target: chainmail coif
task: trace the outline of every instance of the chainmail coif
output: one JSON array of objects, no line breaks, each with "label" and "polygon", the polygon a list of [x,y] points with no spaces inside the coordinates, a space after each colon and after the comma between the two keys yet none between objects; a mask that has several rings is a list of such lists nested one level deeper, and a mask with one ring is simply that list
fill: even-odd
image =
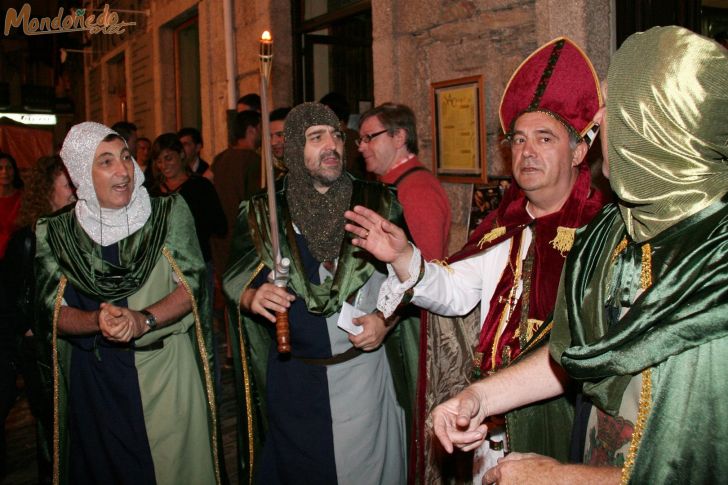
[{"label": "chainmail coif", "polygon": [[[336,129],[340,128],[339,120],[331,109],[319,103],[303,103],[294,108],[286,117],[284,132],[284,152],[285,162],[289,170],[286,196],[293,221],[299,229],[306,240],[310,251],[319,262],[331,261],[338,257],[345,233],[344,228],[345,223],[344,212],[349,208],[352,192],[352,182],[343,168],[341,176],[333,183],[325,193],[319,193],[314,187],[314,180],[305,166],[304,158],[305,132],[309,127],[317,125],[327,125]],[[345,155],[342,150],[342,167],[346,166]]]}]

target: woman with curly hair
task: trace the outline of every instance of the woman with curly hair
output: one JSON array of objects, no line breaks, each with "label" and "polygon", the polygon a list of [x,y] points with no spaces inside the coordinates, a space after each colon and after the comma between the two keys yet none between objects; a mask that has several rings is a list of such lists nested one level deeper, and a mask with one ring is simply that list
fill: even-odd
[{"label": "woman with curly hair", "polygon": [[4,257],[7,244],[14,230],[17,229],[15,222],[20,205],[20,201],[22,193],[23,182],[20,176],[15,159],[8,153],[0,152],[0,260]]},{"label": "woman with curly hair", "polygon": [[[39,218],[57,211],[75,200],[74,191],[60,156],[41,157],[31,171],[27,186],[23,194],[15,227],[19,227],[7,245],[6,256],[1,265],[2,279],[0,285],[0,477],[5,454],[4,422],[15,400],[17,392],[15,387],[16,369],[22,371],[29,403],[38,425],[37,455],[38,459],[39,483],[50,483],[51,464],[47,446],[50,442],[51,421],[49,404],[50,396],[44,391],[36,365],[32,342],[33,334],[32,300],[34,279],[33,262],[35,251],[35,224]],[[3,172],[0,167],[0,183]]]},{"label": "woman with curly hair", "polygon": [[58,210],[75,201],[74,190],[60,156],[41,157],[31,171],[27,186],[23,198],[17,221],[18,226],[33,231],[37,220]]}]

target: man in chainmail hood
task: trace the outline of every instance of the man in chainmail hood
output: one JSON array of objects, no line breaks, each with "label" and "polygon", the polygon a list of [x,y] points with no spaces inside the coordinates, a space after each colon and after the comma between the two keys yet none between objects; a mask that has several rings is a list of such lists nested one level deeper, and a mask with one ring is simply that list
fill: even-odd
[{"label": "man in chainmail hood", "polygon": [[[377,292],[384,277],[379,266],[352,245],[344,230],[344,212],[359,203],[368,206],[386,218],[401,224],[403,215],[392,191],[382,184],[357,180],[345,171],[344,138],[337,117],[328,107],[317,103],[304,103],[292,109],[285,121],[285,162],[290,172],[275,186],[281,256],[291,260],[289,288],[278,288],[268,280],[273,261],[267,195],[256,195],[241,205],[233,238],[230,265],[223,282],[233,318],[231,330],[238,344],[234,349],[240,396],[239,445],[243,483],[322,483],[397,484],[405,482],[406,456],[406,419],[414,392],[414,377],[416,373],[417,327],[413,320],[385,321],[375,308]],[[273,337],[276,312],[288,312],[291,353],[279,354]]]},{"label": "man in chainmail hood", "polygon": [[[289,189],[286,194],[293,221],[304,236],[313,255],[320,261],[332,261],[337,258],[344,235],[344,211],[348,208],[352,193],[352,179],[345,173],[345,151],[336,145],[343,145],[343,133],[339,129],[339,121],[331,109],[324,105],[316,103],[305,103],[290,112],[286,119],[284,131],[285,160],[291,174],[289,178]],[[315,126],[331,128],[334,142],[322,147],[316,154],[312,153],[310,163],[305,152],[308,129]],[[309,164],[314,166],[326,163],[333,165],[328,175],[320,174],[318,170],[309,170]],[[317,145],[313,140],[311,145]]]}]

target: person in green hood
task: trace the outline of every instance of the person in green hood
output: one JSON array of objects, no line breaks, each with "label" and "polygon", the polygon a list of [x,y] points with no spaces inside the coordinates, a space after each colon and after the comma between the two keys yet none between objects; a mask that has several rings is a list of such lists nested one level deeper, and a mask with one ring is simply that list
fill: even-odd
[{"label": "person in green hood", "polygon": [[[432,411],[433,429],[446,451],[475,449],[483,442],[488,431],[483,418],[562,394],[567,382],[578,383],[591,406],[575,424],[572,446],[581,463],[568,465],[542,455],[511,453],[487,472],[483,483],[513,484],[518,483],[722,483],[728,475],[728,401],[724,367],[728,346],[728,123],[728,52],[717,43],[679,27],[661,27],[631,36],[614,56],[608,74],[609,98],[595,120],[600,123],[606,169],[618,203],[606,206],[586,228],[578,230],[561,276],[549,344],[517,363],[475,383]],[[397,239],[388,224],[369,229],[366,240],[354,239],[355,244],[366,248]]]}]

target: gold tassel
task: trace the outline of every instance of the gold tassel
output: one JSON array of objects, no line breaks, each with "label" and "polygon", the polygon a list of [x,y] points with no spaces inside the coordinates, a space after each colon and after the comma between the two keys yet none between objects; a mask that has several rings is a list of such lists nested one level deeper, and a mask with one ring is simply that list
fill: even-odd
[{"label": "gold tassel", "polygon": [[484,245],[504,235],[507,229],[503,226],[501,226],[493,229],[484,235],[479,242],[478,245],[479,248],[482,249]]},{"label": "gold tassel", "polygon": [[559,251],[562,257],[565,257],[566,255],[571,249],[573,245],[575,236],[575,228],[572,228],[560,226],[557,229],[557,233],[554,239],[550,243],[553,248]]},{"label": "gold tassel", "polygon": [[446,260],[434,259],[430,261],[430,262],[438,265],[442,267],[452,274],[454,271],[450,266]]}]

